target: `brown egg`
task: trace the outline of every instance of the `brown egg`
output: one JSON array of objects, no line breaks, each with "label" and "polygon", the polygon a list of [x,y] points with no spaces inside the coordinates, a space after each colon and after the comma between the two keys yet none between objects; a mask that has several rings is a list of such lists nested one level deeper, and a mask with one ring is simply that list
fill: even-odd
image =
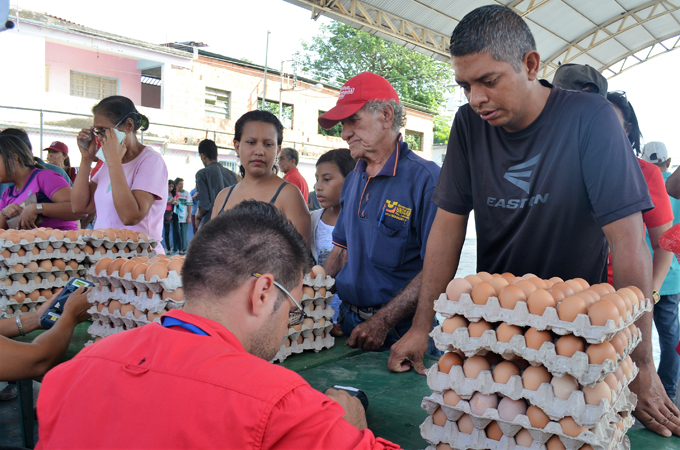
[{"label": "brown egg", "polygon": [[76,231],[72,230],[68,230],[64,235],[65,239],[67,239],[71,242],[73,242],[77,241],[77,235]]},{"label": "brown egg", "polygon": [[43,279],[41,276],[38,275],[33,278],[33,282],[36,284],[41,284],[41,283]]},{"label": "brown egg", "polygon": [[66,269],[69,270],[78,270],[79,266],[78,262],[74,260],[70,260],[66,262]]},{"label": "brown egg", "polygon": [[104,230],[104,237],[110,241],[113,242],[117,239],[117,232],[111,229],[107,229],[109,230]]},{"label": "brown egg", "polygon": [[120,310],[122,306],[122,305],[119,301],[115,300],[110,300],[108,304],[108,308],[110,313],[112,313],[116,310]]},{"label": "brown egg", "polygon": [[467,281],[468,281],[473,288],[478,284],[483,281],[481,278],[476,275],[469,275],[463,278]]},{"label": "brown egg", "polygon": [[525,333],[526,347],[536,350],[539,350],[543,344],[543,343],[548,342],[553,343],[553,336],[551,332],[547,330],[540,331],[535,328],[531,327]]},{"label": "brown egg", "polygon": [[560,439],[558,435],[554,435],[546,442],[545,447],[546,445],[546,450],[566,450],[565,446]]},{"label": "brown egg", "polygon": [[314,325],[314,321],[312,318],[308,317],[304,319],[302,324],[307,326],[307,327],[311,329]]},{"label": "brown egg", "polygon": [[161,311],[157,313],[148,312],[147,315],[147,319],[151,322],[155,321],[155,319],[160,318],[165,312],[166,311]]},{"label": "brown egg", "polygon": [[488,283],[493,287],[495,291],[497,296],[500,291],[505,287],[509,285],[508,281],[504,278],[500,276],[496,277],[493,277]]},{"label": "brown egg", "polygon": [[527,404],[525,400],[521,398],[516,400],[514,400],[509,397],[505,397],[498,403],[498,412],[499,416],[502,420],[511,421],[515,420],[517,415],[525,415],[527,408]]},{"label": "brown egg", "polygon": [[37,262],[35,261],[31,261],[33,262],[29,262],[25,267],[27,269],[31,272],[37,272],[39,266]]},{"label": "brown egg", "polygon": [[472,290],[472,286],[469,281],[463,278],[456,278],[451,281],[447,284],[446,292],[448,300],[453,301],[458,301],[462,293],[470,294]]},{"label": "brown egg", "polygon": [[464,362],[463,367],[463,371],[466,377],[469,378],[476,379],[480,373],[484,370],[490,370],[490,364],[483,356],[476,355],[469,358]]},{"label": "brown egg", "polygon": [[502,308],[513,310],[518,302],[521,301],[526,302],[527,297],[522,289],[514,285],[509,285],[502,288],[498,295],[499,302]]},{"label": "brown egg", "polygon": [[19,308],[20,312],[27,313],[28,313],[30,309],[27,305],[24,305]]},{"label": "brown egg", "polygon": [[137,256],[139,257],[134,257],[129,260],[138,263],[144,263],[148,261],[150,259],[147,257],[141,257]]},{"label": "brown egg", "polygon": [[566,280],[564,283],[569,287],[570,287],[573,292],[574,293],[570,295],[574,295],[583,291],[584,289],[582,285],[578,281],[572,280]]},{"label": "brown egg", "polygon": [[627,329],[629,330],[631,334],[631,338],[634,337],[637,339],[639,336],[639,331],[637,327],[633,322],[631,325],[629,325]]},{"label": "brown egg", "polygon": [[516,277],[512,274],[508,272],[506,272],[502,274],[501,273],[501,277],[505,278],[510,284],[514,284]]},{"label": "brown egg", "polygon": [[600,326],[604,326],[608,320],[613,320],[616,327],[620,325],[621,319],[618,308],[612,302],[605,300],[599,300],[594,302],[589,309],[588,314],[592,325]]},{"label": "brown egg", "polygon": [[122,258],[117,258],[119,259],[114,259],[109,265],[107,269],[107,274],[110,276],[114,274],[114,272],[119,272],[121,267],[127,262],[127,260]]},{"label": "brown egg", "polygon": [[617,357],[616,351],[613,345],[609,342],[604,342],[599,344],[592,344],[587,348],[586,353],[589,358],[589,364],[593,364],[598,365],[603,363],[605,359],[610,359],[616,364]]},{"label": "brown egg", "polygon": [[168,269],[166,265],[160,262],[151,265],[145,272],[145,277],[146,281],[151,281],[152,277],[157,276],[161,279],[167,278],[168,274]]},{"label": "brown egg", "polygon": [[451,406],[455,406],[460,402],[461,398],[454,390],[450,389],[447,390],[443,392],[443,399],[445,404]]},{"label": "brown egg", "polygon": [[592,304],[597,300],[599,300],[599,296],[595,293],[592,292],[588,290],[585,290],[575,295],[584,299],[586,303],[587,308],[589,309]]},{"label": "brown egg", "polygon": [[548,283],[544,280],[538,277],[533,277],[529,279],[528,280],[528,281],[535,285],[538,289],[548,290]]},{"label": "brown egg", "polygon": [[[4,249],[1,254],[3,258],[8,259],[6,258],[10,258],[11,254],[12,253],[8,250],[10,249]],[[36,248],[38,247],[33,247]]]},{"label": "brown egg", "polygon": [[89,255],[93,255],[94,253],[94,249],[89,245],[85,245],[82,250],[85,253]]},{"label": "brown egg", "polygon": [[442,332],[451,334],[457,329],[461,327],[468,327],[468,321],[463,316],[455,315],[451,316],[453,317],[448,318],[443,321],[441,326],[442,328]]},{"label": "brown egg", "polygon": [[548,307],[556,307],[556,304],[551,294],[547,290],[543,289],[538,289],[528,296],[527,301],[527,305],[530,313],[537,315],[543,315],[545,311]]},{"label": "brown egg", "polygon": [[626,318],[628,310],[625,303],[621,297],[617,294],[607,294],[602,296],[600,300],[605,300],[610,302],[614,304],[617,308],[620,316],[624,319]]},{"label": "brown egg", "polygon": [[99,303],[95,304],[97,305],[97,310],[98,312],[102,312],[104,308],[106,305],[103,303]]},{"label": "brown egg", "polygon": [[313,267],[312,268],[310,273],[312,277],[312,278],[316,278],[319,274],[320,275],[324,278],[326,277],[326,273],[324,268],[321,266],[317,265]]},{"label": "brown egg", "polygon": [[635,293],[637,297],[639,302],[641,302],[645,300],[645,297],[643,293],[638,287],[634,286],[627,286],[627,288],[631,290]]},{"label": "brown egg", "polygon": [[64,260],[62,259],[54,259],[52,262],[53,267],[56,267],[57,270],[61,271],[65,270],[66,266],[66,264]]},{"label": "brown egg", "polygon": [[316,291],[315,292],[315,296],[318,297],[324,297],[327,295],[327,291],[325,287],[321,287]]},{"label": "brown egg", "polygon": [[488,395],[480,392],[476,392],[469,401],[470,410],[472,414],[479,415],[483,415],[487,409],[495,409],[498,405],[498,396],[494,393]]},{"label": "brown egg", "polygon": [[64,246],[63,246],[59,248],[58,251],[60,254],[64,254],[68,252],[68,248]]},{"label": "brown egg", "polygon": [[497,340],[500,342],[509,343],[513,336],[518,334],[521,335],[523,334],[523,330],[519,327],[514,325],[507,324],[506,322],[501,322],[496,330]]},{"label": "brown egg", "polygon": [[128,312],[134,312],[134,311],[136,308],[131,304],[122,304],[121,307],[120,312],[121,310],[121,315],[126,316]]},{"label": "brown egg", "polygon": [[519,368],[513,362],[507,361],[503,361],[495,366],[492,373],[493,378],[496,383],[507,384],[511,377],[515,375],[519,376],[520,372]]},{"label": "brown egg", "polygon": [[452,366],[456,365],[461,367],[463,364],[463,360],[458,354],[450,352],[445,352],[440,358],[438,362],[438,371],[444,373],[449,373]]},{"label": "brown egg", "polygon": [[18,303],[23,303],[26,299],[26,294],[21,291],[19,291],[9,298],[14,300]]},{"label": "brown egg", "polygon": [[481,282],[474,286],[472,290],[471,295],[472,299],[475,304],[484,305],[487,303],[488,298],[492,296],[496,296],[496,292],[494,288],[489,283],[485,282]]},{"label": "brown egg", "polygon": [[615,350],[618,355],[623,356],[625,349],[628,345],[628,342],[623,332],[619,332],[611,339],[610,343],[614,346]]},{"label": "brown egg", "polygon": [[587,315],[587,307],[586,303],[584,299],[575,295],[573,295],[566,298],[562,301],[557,309],[558,316],[561,320],[569,322],[573,322],[579,314]]},{"label": "brown egg", "polygon": [[585,342],[582,338],[572,335],[566,335],[559,337],[555,345],[557,355],[568,357],[572,357],[577,351],[585,352]]},{"label": "brown egg", "polygon": [[586,428],[579,425],[574,420],[571,416],[567,416],[560,420],[559,422],[565,435],[573,437],[577,437],[580,433],[587,430]]},{"label": "brown egg", "polygon": [[586,404],[598,406],[602,399],[607,399],[610,405],[612,400],[611,387],[604,381],[600,381],[592,387],[583,386],[582,389],[584,396]]},{"label": "brown egg", "polygon": [[546,383],[551,383],[552,376],[544,366],[528,366],[524,371],[522,375],[522,381],[524,388],[530,390],[535,391],[539,388],[541,384]]},{"label": "brown egg", "polygon": [[145,274],[147,270],[149,267],[149,265],[145,263],[140,263],[135,266],[131,273],[132,275],[132,280],[136,280],[140,277],[138,276]]},{"label": "brown egg", "polygon": [[575,378],[570,375],[566,374],[562,376],[554,376],[550,383],[553,388],[553,392],[555,397],[563,399],[568,399],[572,392],[579,390],[579,385]]},{"label": "brown egg", "polygon": [[23,285],[27,284],[28,282],[28,281],[24,276],[20,276],[16,281],[18,284]]},{"label": "brown egg", "polygon": [[503,433],[500,427],[496,421],[491,421],[487,426],[485,430],[485,431],[487,438],[492,439],[498,441],[500,441],[503,435]]},{"label": "brown egg", "polygon": [[45,231],[41,230],[34,230],[34,237],[44,241],[49,239],[49,236]]},{"label": "brown egg", "polygon": [[456,423],[459,431],[466,434],[471,434],[474,430],[474,425],[471,418],[468,414],[463,414]]},{"label": "brown egg", "polygon": [[432,418],[434,424],[441,427],[445,426],[447,421],[447,418],[442,408],[440,407],[433,413]]},{"label": "brown egg", "polygon": [[552,277],[548,280],[554,284],[565,282],[564,281],[562,278],[558,277]]},{"label": "brown egg", "polygon": [[532,405],[528,407],[526,414],[532,426],[536,428],[544,428],[550,422],[550,418],[545,414],[545,412],[535,405]]},{"label": "brown egg", "polygon": [[[69,280],[69,276],[67,273],[63,273],[60,277],[60,280],[64,281],[68,281]],[[48,281],[51,282],[55,280],[51,279],[55,276],[51,274],[52,275],[48,276]]]},{"label": "brown egg", "polygon": [[119,277],[123,277],[134,270],[134,268],[137,264],[137,262],[131,260],[124,261],[125,261],[123,265],[119,268]]},{"label": "brown egg", "polygon": [[623,359],[619,365],[627,381],[628,379],[629,381],[632,368],[632,366],[628,359]]},{"label": "brown egg", "polygon": [[174,271],[179,275],[181,275],[181,271],[184,261],[182,260],[172,260],[167,266],[169,273],[170,271]]},{"label": "brown egg", "polygon": [[11,286],[13,282],[14,281],[10,278],[6,278],[5,280],[2,280],[2,283],[6,286]]},{"label": "brown egg", "polygon": [[163,290],[162,292],[162,296],[163,300],[167,300],[168,298],[173,300],[176,302],[180,302],[184,300],[183,288],[180,287],[175,290],[171,292],[170,292]]},{"label": "brown egg", "polygon": [[526,280],[522,279],[515,283],[515,287],[516,286],[522,290],[527,298],[532,293],[537,290],[537,286],[532,283]]},{"label": "brown egg", "polygon": [[37,302],[39,298],[40,294],[39,290],[35,290],[31,292],[27,295],[27,297],[28,299],[33,302]]},{"label": "brown egg", "polygon": [[609,388],[615,392],[618,392],[618,380],[617,380],[615,375],[613,373],[608,375],[604,378],[604,382],[609,386]]},{"label": "brown egg", "polygon": [[492,279],[493,279],[493,275],[485,271],[484,271],[476,273],[478,274],[476,275],[483,280],[481,281],[488,282]]},{"label": "brown egg", "polygon": [[25,269],[25,266],[22,264],[17,264],[13,266],[12,269],[15,273],[23,273]]},{"label": "brown egg", "polygon": [[521,429],[514,437],[515,441],[518,446],[527,447],[531,447],[534,441],[528,429]]},{"label": "brown egg", "polygon": [[477,322],[470,322],[468,326],[469,337],[481,337],[484,332],[488,330],[493,330],[493,326],[489,323],[481,319]]},{"label": "brown egg", "polygon": [[552,296],[554,301],[558,306],[560,302],[566,298],[565,294],[561,290],[557,289],[549,289],[548,291]]},{"label": "brown egg", "polygon": [[326,325],[326,319],[322,317],[317,320],[318,325],[322,327]]},{"label": "brown egg", "polygon": [[304,297],[304,294],[307,294],[310,298],[314,298],[315,295],[314,290],[311,286],[303,286],[302,292]]}]

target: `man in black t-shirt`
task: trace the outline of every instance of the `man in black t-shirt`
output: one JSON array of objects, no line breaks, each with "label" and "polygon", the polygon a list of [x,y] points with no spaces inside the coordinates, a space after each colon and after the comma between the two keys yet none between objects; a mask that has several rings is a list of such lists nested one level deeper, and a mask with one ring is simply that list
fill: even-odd
[{"label": "man in black t-shirt", "polygon": [[[653,207],[644,179],[612,106],[601,96],[559,89],[538,78],[540,60],[531,32],[520,16],[507,7],[493,5],[479,8],[466,15],[453,32],[450,46],[456,81],[464,90],[469,103],[459,109],[453,123],[446,156],[433,200],[438,207],[427,245],[417,311],[410,331],[391,348],[388,369],[398,372],[408,370],[411,365],[421,373],[425,370],[422,362],[434,313],[433,304],[455,274],[464,240],[469,212],[475,209],[478,271],[520,274],[533,273],[541,277],[584,278],[590,283],[606,282],[606,257],[610,247],[617,287],[636,285],[651,299],[651,257],[646,246],[641,212]],[[639,395],[635,416],[648,428],[662,435],[680,434],[680,413],[666,395],[654,368],[651,345],[651,314],[645,314],[637,323],[644,338],[632,356],[641,372],[629,387]]]}]

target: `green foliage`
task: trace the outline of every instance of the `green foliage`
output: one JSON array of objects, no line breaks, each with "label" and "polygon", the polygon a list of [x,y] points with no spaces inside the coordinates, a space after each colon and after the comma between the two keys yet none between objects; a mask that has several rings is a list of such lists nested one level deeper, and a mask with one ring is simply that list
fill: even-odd
[{"label": "green foliage", "polygon": [[453,120],[453,115],[441,113],[434,116],[433,126],[434,136],[433,138],[434,144],[448,144],[448,141]]},{"label": "green foliage", "polygon": [[302,44],[304,51],[300,56],[303,70],[315,78],[328,80],[340,85],[350,78],[364,71],[369,71],[380,75],[389,80],[403,101],[420,104],[436,112],[444,101],[444,95],[447,90],[446,86],[454,83],[453,72],[448,64],[435,60],[428,56],[405,48],[339,22],[321,26],[321,34]]},{"label": "green foliage", "polygon": [[[282,117],[279,117],[279,103],[274,101],[266,100],[262,109],[271,113],[277,116],[285,128],[292,129],[293,121],[293,105],[283,103],[281,111],[282,113]],[[258,98],[258,105],[262,105],[262,98]]]},{"label": "green foliage", "polygon": [[407,144],[411,150],[418,151],[422,151],[422,139],[423,137],[421,133],[412,133],[406,132],[404,139]]},{"label": "green foliage", "polygon": [[[341,137],[342,131],[342,125],[343,124],[339,123],[329,129],[325,129],[318,125],[318,134],[325,136],[328,136]],[[319,117],[325,113],[327,111],[319,111],[318,113]]]}]

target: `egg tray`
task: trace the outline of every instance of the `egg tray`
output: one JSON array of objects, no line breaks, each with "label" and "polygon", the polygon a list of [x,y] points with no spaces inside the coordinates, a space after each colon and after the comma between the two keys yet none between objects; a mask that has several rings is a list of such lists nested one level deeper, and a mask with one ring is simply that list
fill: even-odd
[{"label": "egg tray", "polygon": [[[303,294],[303,297],[301,301],[301,305],[307,316],[317,320],[322,317],[327,319],[332,318],[334,312],[329,304],[333,297],[333,293],[327,292],[326,296],[315,296],[314,298],[310,298],[307,294]],[[311,310],[311,305],[314,305],[314,310]]]},{"label": "egg tray", "polygon": [[95,320],[88,328],[88,333],[95,338],[100,337],[104,338],[117,333],[122,332],[127,330],[123,325],[117,326],[111,326],[112,324],[102,322],[101,320]]},{"label": "egg tray", "polygon": [[434,309],[447,318],[453,315],[461,315],[474,322],[483,319],[489,322],[505,322],[512,325],[533,327],[539,330],[550,330],[559,335],[573,334],[584,338],[588,343],[595,344],[611,340],[618,332],[632,324],[645,313],[651,311],[653,307],[653,301],[646,299],[639,307],[635,307],[632,315],[628,311],[626,321],[617,327],[611,319],[603,326],[591,325],[588,315],[579,314],[572,323],[560,320],[554,307],[548,307],[542,316],[529,313],[526,302],[518,302],[513,310],[506,309],[501,307],[496,297],[489,297],[486,305],[478,305],[473,302],[469,294],[462,294],[458,301],[448,301],[446,294],[442,294],[435,302]]},{"label": "egg tray", "polygon": [[126,291],[118,289],[111,291],[105,285],[101,291],[98,289],[91,290],[88,294],[88,300],[92,303],[108,303],[109,300],[116,300],[124,304],[131,304],[141,311],[150,311],[156,314],[166,308],[173,309],[182,308],[184,301],[178,302],[171,299],[163,300],[161,294],[154,293],[151,299],[145,294],[140,296],[133,290]]},{"label": "egg tray", "polygon": [[0,270],[5,270],[10,269],[17,264],[21,264],[26,265],[34,261],[40,261],[50,259],[61,259],[66,262],[74,260],[79,263],[82,263],[86,258],[87,254],[83,252],[76,253],[74,250],[70,250],[65,253],[63,253],[57,250],[48,253],[47,251],[41,250],[39,254],[27,253],[23,257],[15,253],[12,253],[9,258],[4,258],[0,259]]},{"label": "egg tray", "polygon": [[162,279],[155,274],[148,282],[143,274],[139,275],[137,279],[133,279],[131,272],[122,277],[119,276],[119,271],[114,271],[110,276],[104,269],[98,274],[95,273],[95,268],[93,265],[88,271],[88,278],[92,281],[99,284],[107,286],[111,285],[117,288],[136,289],[141,292],[145,292],[148,290],[158,293],[164,291],[172,292],[178,288],[182,287],[181,276],[175,271],[170,271],[167,278]]},{"label": "egg tray", "polygon": [[[430,414],[421,425],[421,434],[428,443],[435,444],[439,442],[445,442],[458,448],[502,449],[500,442],[487,438],[484,430],[491,421],[496,421],[505,437],[514,437],[521,429],[526,428],[534,440],[531,449],[540,449],[554,435],[558,435],[560,439],[567,449],[579,449],[585,444],[590,444],[594,450],[608,450],[618,448],[621,443],[625,446],[625,432],[634,424],[633,415],[625,415],[623,419],[624,431],[619,430],[615,425],[610,423],[607,417],[603,417],[593,428],[582,432],[577,438],[565,435],[560,424],[556,422],[549,422],[544,429],[532,427],[526,415],[517,415],[513,421],[500,420],[497,409],[487,409],[483,415],[479,416],[468,412],[475,428],[472,434],[459,432],[456,422],[448,420],[444,427],[440,427],[434,424]],[[435,411],[439,405],[429,397],[425,397],[421,406],[430,413]],[[443,409],[448,418],[450,413],[458,418],[464,413],[450,408]],[[515,448],[525,448],[515,444]]]},{"label": "egg tray", "polygon": [[281,362],[292,355],[302,353],[307,350],[313,350],[316,352],[333,347],[334,343],[334,338],[328,332],[325,338],[321,339],[317,334],[313,342],[308,335],[300,345],[295,341],[291,342],[290,346],[286,347],[284,342],[281,346],[277,353],[271,362]]},{"label": "egg tray", "polygon": [[624,348],[624,356],[617,355],[617,362],[607,359],[601,364],[589,364],[589,359],[586,353],[578,351],[571,357],[557,355],[554,343],[544,342],[538,351],[526,346],[526,341],[524,335],[514,335],[508,343],[497,341],[495,330],[486,330],[481,337],[470,337],[466,327],[459,327],[453,334],[445,333],[441,330],[441,325],[437,325],[430,334],[433,338],[436,346],[439,350],[446,351],[461,350],[468,357],[477,354],[483,355],[490,351],[500,355],[505,359],[511,359],[518,356],[535,366],[542,365],[554,376],[571,375],[582,385],[591,386],[602,380],[608,375],[615,372],[621,361],[633,351],[641,341],[640,333],[632,338],[628,346]]},{"label": "egg tray", "polygon": [[27,305],[32,306],[41,304],[49,300],[43,296],[39,296],[36,301],[31,300],[27,298],[24,302],[20,303],[13,299],[6,296],[0,296],[0,310],[4,310],[7,306],[11,306],[20,305],[20,306]]},{"label": "egg tray", "polygon": [[40,275],[41,277],[45,274],[53,274],[58,277],[64,273],[68,273],[70,271],[81,271],[87,268],[80,263],[76,269],[70,268],[60,269],[54,266],[48,271],[41,267],[39,267],[37,271],[32,271],[26,267],[22,272],[18,272],[13,269],[0,268],[0,280],[10,279],[14,281],[19,280],[22,276],[29,280],[33,280],[36,276]]},{"label": "egg tray", "polygon": [[43,279],[40,283],[36,283],[32,279],[25,284],[21,284],[15,281],[9,286],[0,283],[0,294],[2,295],[11,296],[20,291],[27,294],[37,289],[51,289],[57,287],[64,287],[72,277],[83,277],[86,273],[85,269],[61,271],[59,273],[65,273],[69,276],[69,280],[63,280],[59,278],[50,283],[47,279]]},{"label": "egg tray", "polygon": [[34,312],[36,311],[36,307],[39,303],[26,303],[31,306],[29,306],[29,311],[21,312],[18,308],[13,313],[8,312],[8,307],[12,307],[12,305],[8,305],[8,306],[4,308],[0,308],[0,318],[11,318]]},{"label": "egg tray", "polygon": [[324,277],[320,274],[313,279],[310,274],[306,274],[303,278],[303,286],[309,286],[316,290],[322,287],[329,289],[334,285],[335,279],[329,276]]},{"label": "egg tray", "polygon": [[146,313],[141,314],[139,317],[135,317],[132,311],[127,312],[125,316],[122,315],[120,310],[115,310],[111,313],[106,306],[100,311],[97,310],[97,306],[95,305],[88,310],[94,321],[98,320],[106,324],[111,324],[115,328],[123,327],[128,329],[145,325],[157,320],[149,320]]},{"label": "egg tray", "polygon": [[118,238],[114,241],[107,239],[95,239],[91,236],[79,236],[75,242],[67,238],[57,239],[51,236],[46,240],[35,238],[32,242],[22,238],[18,244],[16,244],[10,240],[0,239],[0,251],[7,249],[14,254],[22,248],[27,251],[32,250],[36,246],[41,249],[45,249],[49,245],[56,249],[64,246],[70,250],[76,247],[83,248],[88,244],[94,248],[104,245],[108,249],[115,246],[121,249],[126,246],[132,250],[139,248],[143,250],[151,249],[155,248],[158,242],[154,240],[133,242],[132,240],[123,241]]},{"label": "egg tray", "polygon": [[568,399],[555,398],[552,386],[548,383],[543,383],[536,391],[524,389],[521,377],[516,375],[512,376],[507,384],[494,382],[491,372],[485,370],[475,379],[466,378],[461,366],[452,366],[449,374],[439,372],[436,364],[427,371],[427,384],[435,393],[442,393],[451,388],[465,401],[469,400],[476,391],[486,395],[494,393],[516,400],[520,398],[527,400],[529,404],[535,405],[545,412],[553,420],[558,420],[566,416],[572,416],[579,425],[591,428],[605,415],[612,415],[619,411],[632,412],[635,406],[635,401],[628,403],[631,399],[631,393],[628,385],[639,373],[634,363],[630,376],[619,384],[617,391],[613,392],[611,403],[605,399],[598,406],[586,404],[583,392],[579,390],[572,392]]},{"label": "egg tray", "polygon": [[128,259],[139,256],[145,256],[150,258],[156,256],[156,252],[152,250],[148,251],[144,250],[137,252],[123,252],[125,253],[116,252],[114,253],[110,248],[104,253],[95,252],[91,255],[86,253],[86,259],[90,264],[94,264],[103,258],[107,257],[112,259],[116,259],[123,258]]},{"label": "egg tray", "polygon": [[146,241],[139,241],[135,242],[131,240],[122,240],[118,237],[113,241],[107,238],[101,239],[96,239],[91,236],[85,236],[83,245],[89,245],[94,248],[104,246],[107,250],[115,247],[120,250],[126,247],[132,251],[143,250],[141,251],[148,250],[150,246],[151,249],[155,248],[158,242],[154,240]]}]

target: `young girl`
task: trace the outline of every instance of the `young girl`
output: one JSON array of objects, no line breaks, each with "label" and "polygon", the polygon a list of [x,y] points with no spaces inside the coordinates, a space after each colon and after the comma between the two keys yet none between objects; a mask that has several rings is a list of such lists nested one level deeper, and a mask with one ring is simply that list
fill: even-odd
[{"label": "young girl", "polygon": [[176,199],[176,188],[174,180],[168,180],[168,192],[166,206],[163,219],[163,246],[167,254],[172,253],[172,247],[170,243],[171,230],[173,214],[173,209]]},{"label": "young girl", "polygon": [[[51,170],[46,170],[35,161],[30,150],[23,140],[17,137],[3,134],[0,138],[0,183],[14,183],[11,187],[5,190],[0,198],[0,228],[4,229],[8,228],[7,221],[15,217],[19,216],[18,228],[23,229],[30,229],[39,226],[49,227],[62,230],[78,230],[77,220],[85,216],[73,212],[71,205],[71,187],[65,179]],[[23,206],[21,205],[35,193],[37,202]]]},{"label": "young girl", "polygon": [[[333,248],[332,235],[340,210],[340,197],[345,178],[354,169],[356,162],[351,156],[349,149],[335,149],[323,154],[316,163],[316,179],[315,192],[322,209],[316,210],[311,213],[312,232],[311,247],[312,254],[318,265],[324,265],[327,258]],[[336,322],[341,301],[336,293],[331,302],[331,306],[334,311],[333,322]],[[343,335],[339,328],[334,326],[333,334],[337,336]]]},{"label": "young girl", "polygon": [[212,218],[216,217],[221,212],[232,208],[244,200],[255,200],[272,203],[284,213],[309,245],[310,241],[310,217],[305,200],[297,187],[277,177],[274,166],[281,148],[283,137],[283,127],[277,117],[266,111],[249,111],[239,118],[235,125],[234,147],[241,161],[240,173],[243,179],[237,184],[220,192],[215,199]]}]

